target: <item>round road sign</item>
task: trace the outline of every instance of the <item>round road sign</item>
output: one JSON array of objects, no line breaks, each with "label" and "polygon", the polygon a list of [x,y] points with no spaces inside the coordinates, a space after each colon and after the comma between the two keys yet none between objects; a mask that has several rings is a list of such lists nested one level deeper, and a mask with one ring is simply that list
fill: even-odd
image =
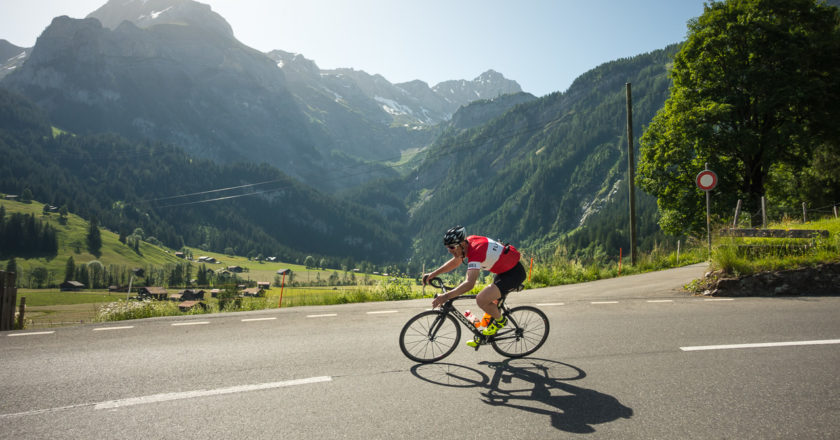
[{"label": "round road sign", "polygon": [[713,171],[709,170],[704,170],[699,173],[696,177],[696,184],[698,188],[705,191],[709,191],[715,188],[718,182],[718,177]]}]

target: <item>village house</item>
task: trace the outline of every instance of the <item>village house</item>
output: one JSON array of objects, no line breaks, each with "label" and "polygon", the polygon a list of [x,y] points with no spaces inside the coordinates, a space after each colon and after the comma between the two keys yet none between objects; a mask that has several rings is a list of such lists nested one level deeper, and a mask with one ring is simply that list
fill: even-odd
[{"label": "village house", "polygon": [[61,282],[60,286],[60,291],[78,291],[83,289],[86,287],[83,283],[76,281],[66,281],[62,283]]},{"label": "village house", "polygon": [[168,298],[168,294],[167,290],[163,287],[142,287],[138,289],[138,296],[142,299],[146,299],[165,300]]}]

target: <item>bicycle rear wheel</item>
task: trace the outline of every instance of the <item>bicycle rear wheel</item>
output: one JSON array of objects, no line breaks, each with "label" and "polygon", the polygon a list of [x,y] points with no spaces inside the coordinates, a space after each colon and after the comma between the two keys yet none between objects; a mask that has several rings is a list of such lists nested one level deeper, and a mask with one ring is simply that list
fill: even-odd
[{"label": "bicycle rear wheel", "polygon": [[435,310],[428,310],[413,317],[406,323],[401,332],[399,341],[402,352],[411,360],[422,363],[430,363],[443,359],[454,351],[460,339],[461,330],[457,321],[451,316],[443,312]]},{"label": "bicycle rear wheel", "polygon": [[507,357],[516,358],[528,355],[538,350],[546,340],[549,332],[549,322],[545,314],[540,310],[531,306],[520,306],[509,309],[507,326],[497,332],[491,343],[494,349],[500,354]]}]

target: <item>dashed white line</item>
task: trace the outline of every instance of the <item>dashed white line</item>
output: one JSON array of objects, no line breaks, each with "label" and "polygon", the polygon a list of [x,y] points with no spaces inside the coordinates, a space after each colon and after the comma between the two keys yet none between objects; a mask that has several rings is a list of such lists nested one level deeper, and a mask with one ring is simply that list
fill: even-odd
[{"label": "dashed white line", "polygon": [[302,379],[268,383],[235,386],[217,389],[167,393],[93,403],[80,404],[6,414],[0,414],[0,420],[8,418],[29,416],[93,406],[96,410],[107,409],[113,409],[130,406],[194,398],[272,389],[332,381],[331,376],[321,376]]},{"label": "dashed white line", "polygon": [[164,393],[146,396],[102,402],[95,405],[95,409],[110,409],[135,405],[168,401],[210,396],[214,396],[237,393],[262,390],[331,381],[331,376],[323,376],[321,377],[316,377],[278,382],[237,386],[208,390],[200,390],[185,392]]},{"label": "dashed white line", "polygon": [[23,336],[43,335],[52,334],[56,332],[54,331],[45,331],[41,332],[37,332],[17,333],[11,333],[6,336],[12,337]]},{"label": "dashed white line", "polygon": [[727,349],[761,348],[774,347],[794,346],[815,345],[840,344],[840,339],[834,339],[832,340],[823,340],[801,341],[782,342],[762,343],[740,344],[719,345],[701,346],[697,346],[679,347],[683,351],[722,350]]},{"label": "dashed white line", "polygon": [[173,323],[172,326],[184,326],[199,325],[203,325],[210,324],[210,322],[208,321],[191,321],[193,322]]},{"label": "dashed white line", "polygon": [[111,327],[106,327],[94,328],[93,331],[103,331],[116,330],[131,329],[135,327],[133,326],[113,326]]},{"label": "dashed white line", "polygon": [[377,314],[387,314],[398,313],[398,311],[396,310],[387,310],[383,311],[375,311],[365,312],[370,315]]},{"label": "dashed white line", "polygon": [[307,315],[307,318],[315,318],[334,317],[338,315],[336,313],[332,313],[330,314],[321,314],[311,315]]},{"label": "dashed white line", "polygon": [[240,320],[243,322],[251,322],[264,321],[275,320],[278,318],[274,317],[269,317],[265,318],[252,318],[244,319]]}]

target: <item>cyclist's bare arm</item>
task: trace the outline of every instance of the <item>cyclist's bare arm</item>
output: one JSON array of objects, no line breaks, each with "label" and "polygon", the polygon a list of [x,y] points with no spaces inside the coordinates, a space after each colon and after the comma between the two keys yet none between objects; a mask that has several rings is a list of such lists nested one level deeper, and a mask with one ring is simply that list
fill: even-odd
[{"label": "cyclist's bare arm", "polygon": [[426,284],[429,280],[437,277],[441,274],[450,272],[457,268],[463,262],[463,258],[454,257],[434,271],[428,274],[424,275],[423,279],[423,283]]},{"label": "cyclist's bare arm", "polygon": [[479,269],[468,269],[465,281],[460,284],[445,294],[436,297],[433,301],[433,307],[438,307],[447,301],[472,290],[478,278],[480,271]]}]

